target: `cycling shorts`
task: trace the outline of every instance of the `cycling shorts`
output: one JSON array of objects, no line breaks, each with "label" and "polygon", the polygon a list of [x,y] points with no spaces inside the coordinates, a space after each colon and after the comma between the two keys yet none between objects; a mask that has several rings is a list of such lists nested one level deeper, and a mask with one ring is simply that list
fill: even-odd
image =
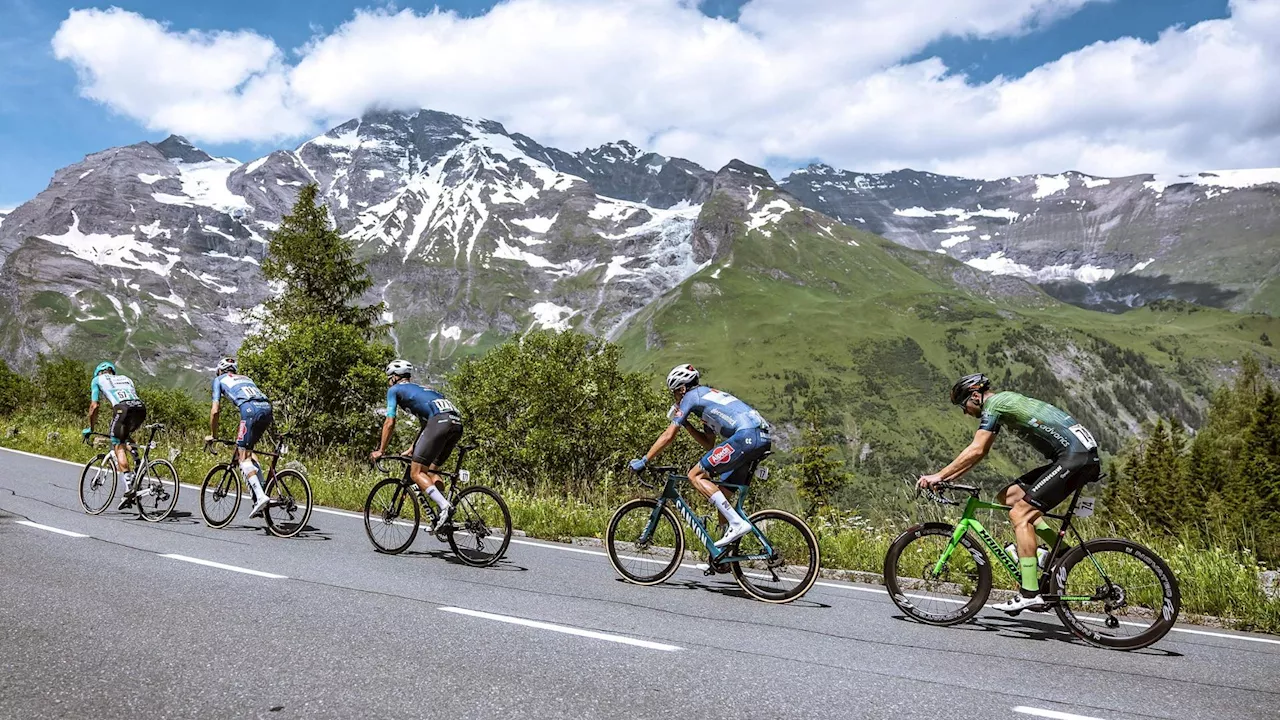
[{"label": "cycling shorts", "polygon": [[241,418],[236,439],[237,447],[252,451],[257,443],[273,422],[272,406],[266,401],[247,401],[239,406]]},{"label": "cycling shorts", "polygon": [[129,442],[132,434],[146,422],[146,410],[142,400],[125,400],[114,406],[109,432],[112,446]]},{"label": "cycling shorts", "polygon": [[771,449],[771,438],[767,431],[757,428],[738,430],[733,435],[717,444],[703,456],[699,462],[702,468],[712,475],[713,481],[721,484],[748,485],[751,480],[753,465]]},{"label": "cycling shorts", "polygon": [[463,435],[463,424],[461,419],[456,413],[444,412],[432,416],[426,420],[413,446],[412,455],[413,461],[428,467],[434,465],[438,467],[445,463]]},{"label": "cycling shorts", "polygon": [[1024,490],[1026,502],[1042,512],[1048,512],[1068,498],[1078,489],[1088,483],[1100,479],[1101,463],[1096,452],[1067,454],[1049,464],[1030,471],[1014,482]]}]

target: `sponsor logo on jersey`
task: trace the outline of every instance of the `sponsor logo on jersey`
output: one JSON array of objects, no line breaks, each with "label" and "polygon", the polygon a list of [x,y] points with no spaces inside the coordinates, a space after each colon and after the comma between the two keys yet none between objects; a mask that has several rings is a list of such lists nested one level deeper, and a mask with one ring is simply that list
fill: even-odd
[{"label": "sponsor logo on jersey", "polygon": [[714,449],[709,456],[709,461],[712,466],[715,466],[727,463],[731,458],[733,454],[733,447],[727,443]]}]

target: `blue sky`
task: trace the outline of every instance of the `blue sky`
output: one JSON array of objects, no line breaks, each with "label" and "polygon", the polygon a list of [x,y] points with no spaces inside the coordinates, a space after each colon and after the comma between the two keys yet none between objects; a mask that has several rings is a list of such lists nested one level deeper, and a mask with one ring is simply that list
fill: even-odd
[{"label": "blue sky", "polygon": [[[993,159],[999,137],[938,146],[921,130],[920,151],[891,147],[878,155],[865,150],[865,131],[840,140],[838,127],[791,143],[775,137],[829,111],[817,106],[809,115],[762,117],[755,124],[775,123],[776,127],[743,127],[742,117],[759,117],[759,107],[749,104],[720,120],[679,106],[665,110],[644,106],[617,109],[611,100],[586,97],[560,124],[530,103],[524,111],[514,109],[513,95],[494,92],[493,97],[453,92],[443,85],[425,85],[442,88],[423,93],[437,109],[473,114],[478,110],[538,139],[570,146],[611,139],[609,132],[632,132],[636,143],[707,162],[726,160],[729,154],[772,167],[818,158],[853,169],[885,169],[897,162],[944,171],[995,172],[1016,162]],[[185,127],[164,127],[164,111],[123,110],[126,100],[85,99],[72,62],[56,59],[50,42],[75,5],[55,0],[0,0],[0,208],[16,205],[42,190],[55,170],[105,147],[163,138],[169,129],[182,133]],[[922,66],[927,58],[939,58],[947,70],[940,84],[962,73],[970,86],[981,87],[1000,77],[1013,80],[1087,46],[1130,36],[1157,44],[1163,31],[1231,15],[1227,0],[1114,0],[1088,3],[1064,16],[1030,21],[1034,29],[994,33],[987,37],[956,37],[942,25],[917,48],[904,43],[902,52],[839,60],[857,68],[831,82],[848,82],[852,93],[868,93],[861,82],[895,66]],[[298,63],[310,38],[335,38],[357,9],[377,6],[319,0],[305,3],[264,0],[199,3],[125,0],[114,5],[146,19],[160,21],[171,31],[249,31],[275,42],[288,66]],[[193,141],[215,154],[251,159],[278,147],[296,145],[307,133],[237,139],[226,131]],[[437,2],[398,2],[394,7],[425,15],[435,6],[481,21],[495,3],[476,0],[441,0]],[[1122,141],[1135,160],[1168,156],[1168,162],[1211,162],[1214,157],[1165,150],[1187,140],[1173,134],[1163,147],[1145,147],[1138,140]],[[1085,118],[1077,131],[1092,138],[1074,156],[1087,165],[1090,157],[1101,157],[1116,133]],[[737,22],[744,0],[709,0],[700,7],[705,14]],[[320,130],[346,107],[340,102],[306,116]],[[1035,127],[1009,129],[1008,140],[1036,147]],[[592,123],[601,106],[611,107],[608,122]],[[1069,162],[1073,159],[1045,152],[1043,162]],[[551,88],[574,98],[592,90]],[[660,36],[669,25],[655,19],[652,32]],[[1267,134],[1265,160],[1278,147]],[[405,102],[395,89],[388,89],[388,101]],[[1274,115],[1266,108],[1258,125]],[[541,41],[553,44],[558,40],[548,34]],[[91,32],[79,47],[95,41]],[[973,98],[955,101],[971,106]],[[1074,132],[1070,126],[1052,132]],[[1070,168],[1044,167],[1044,172]]]}]

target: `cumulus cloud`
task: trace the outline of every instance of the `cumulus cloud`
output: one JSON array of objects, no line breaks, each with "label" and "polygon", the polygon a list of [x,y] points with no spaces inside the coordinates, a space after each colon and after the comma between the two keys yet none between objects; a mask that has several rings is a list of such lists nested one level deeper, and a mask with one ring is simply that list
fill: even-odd
[{"label": "cumulus cloud", "polygon": [[1280,4],[1270,0],[1232,0],[1230,18],[1168,29],[1152,42],[1124,39],[1087,46],[1022,76],[975,83],[935,59],[908,60],[944,36],[989,39],[1030,32],[1094,0],[750,0],[735,21],[704,16],[692,0],[507,0],[481,16],[379,9],[357,11],[348,22],[287,53],[257,32],[176,32],[153,20],[122,10],[74,10],[52,39],[55,55],[77,67],[84,94],[153,129],[178,132],[206,142],[281,141],[315,132],[372,108],[427,108],[496,119],[545,143],[572,150],[619,138],[716,167],[734,157],[777,166],[790,159],[817,158],[840,167],[875,171],[907,167],[981,177],[1070,169],[1109,175],[1280,164]]}]

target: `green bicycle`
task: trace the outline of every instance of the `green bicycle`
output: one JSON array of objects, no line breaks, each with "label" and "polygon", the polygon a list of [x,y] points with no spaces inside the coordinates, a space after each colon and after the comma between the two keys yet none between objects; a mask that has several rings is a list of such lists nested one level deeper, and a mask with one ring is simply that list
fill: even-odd
[{"label": "green bicycle", "polygon": [[[1091,645],[1130,651],[1147,647],[1163,638],[1174,625],[1180,610],[1180,588],[1167,564],[1147,547],[1118,537],[1084,540],[1072,525],[1072,518],[1092,515],[1092,500],[1081,501],[1082,487],[1075,491],[1066,514],[1044,513],[1061,522],[1057,542],[1041,562],[1043,596],[1069,631]],[[909,528],[892,543],[884,560],[884,580],[892,600],[907,616],[927,624],[945,626],[969,621],[984,607],[992,587],[992,569],[983,545],[1018,584],[1018,562],[1005,551],[975,517],[978,510],[1009,511],[1009,506],[980,501],[977,487],[943,483],[924,494],[935,503],[958,506],[962,503],[947,497],[948,493],[968,493],[960,523],[927,522]],[[1069,530],[1077,544],[1068,548],[1064,541]]]},{"label": "green bicycle", "polygon": [[[752,531],[725,548],[716,548],[705,525],[679,493],[677,485],[687,479],[674,467],[651,466],[646,469],[656,480],[666,476],[658,498],[636,498],[620,506],[608,524],[605,542],[611,564],[626,581],[641,585],[659,585],[676,572],[684,558],[685,536],[672,508],[676,509],[705,546],[710,559],[705,575],[730,571],[741,588],[750,596],[768,603],[788,603],[804,595],[816,581],[820,567],[819,547],[815,534],[800,518],[781,510],[763,510],[747,516],[743,507],[750,486],[724,483],[720,486],[737,490],[736,510],[753,525]],[[657,484],[643,481],[646,486],[653,487]]]}]

